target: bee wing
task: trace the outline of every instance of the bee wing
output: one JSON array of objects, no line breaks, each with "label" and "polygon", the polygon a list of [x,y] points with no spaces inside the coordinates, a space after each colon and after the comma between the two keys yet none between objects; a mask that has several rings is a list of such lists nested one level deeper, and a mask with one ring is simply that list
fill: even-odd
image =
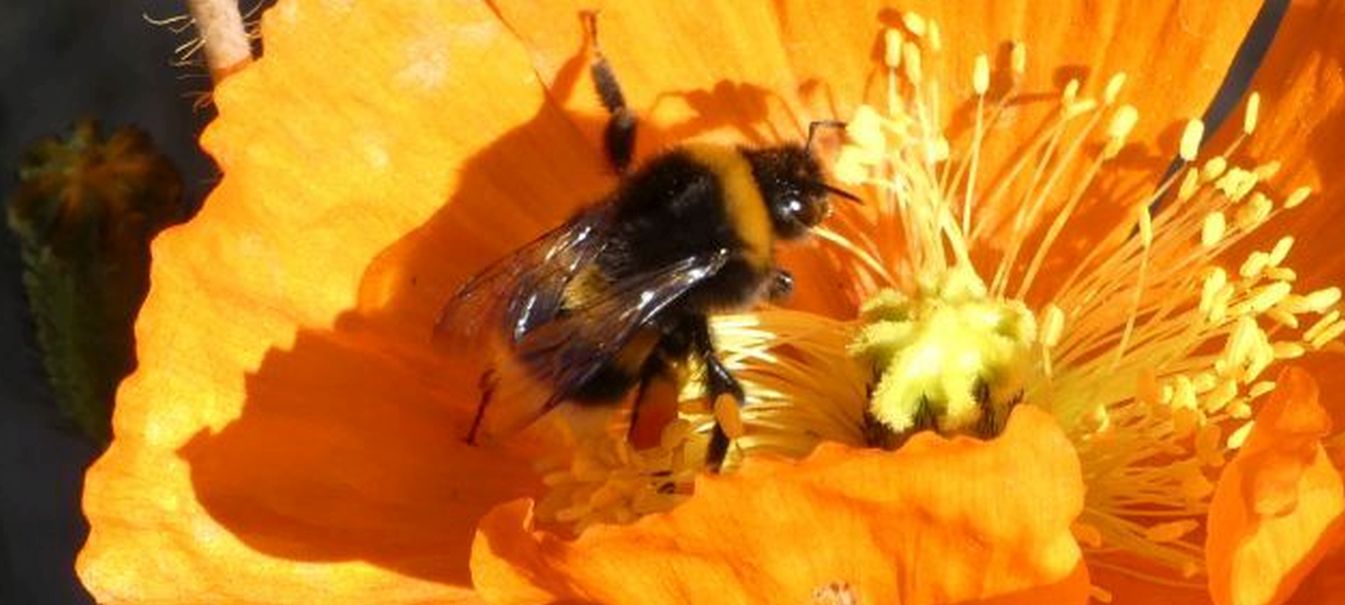
[{"label": "bee wing", "polygon": [[727,249],[693,256],[659,269],[630,276],[612,284],[601,297],[527,333],[515,349],[516,356],[528,365],[538,377],[555,387],[555,393],[542,405],[541,414],[557,405],[564,397],[586,382],[629,342],[638,329],[648,324],[656,315],[683,296],[691,288],[723,267],[729,257]]},{"label": "bee wing", "polygon": [[694,256],[660,269],[631,276],[612,284],[599,296],[580,307],[567,308],[567,313],[535,327],[514,343],[512,354],[502,356],[494,365],[493,399],[483,418],[480,435],[488,440],[517,433],[532,424],[561,403],[594,375],[630,342],[635,333],[696,284],[721,269],[730,255],[722,250],[714,253]]},{"label": "bee wing", "polygon": [[503,330],[511,342],[516,342],[529,329],[554,317],[565,286],[579,268],[592,261],[603,249],[610,220],[609,207],[599,206],[581,213],[557,228],[542,235],[505,257],[488,266],[462,286],[444,305],[435,324],[435,336],[457,345],[475,346],[483,343],[482,326]]}]

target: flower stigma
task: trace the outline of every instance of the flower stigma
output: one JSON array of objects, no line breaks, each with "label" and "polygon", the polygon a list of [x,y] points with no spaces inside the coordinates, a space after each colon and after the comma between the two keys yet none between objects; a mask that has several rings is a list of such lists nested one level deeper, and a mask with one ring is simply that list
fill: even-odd
[{"label": "flower stigma", "polygon": [[1000,433],[1012,407],[1020,401],[1035,369],[1037,321],[1020,301],[990,301],[985,284],[966,266],[957,266],[938,276],[938,282],[922,282],[911,297],[895,289],[882,289],[862,305],[860,316],[864,326],[851,346],[851,353],[870,362],[879,377],[872,391],[866,421],[871,446],[894,447],[915,431],[933,429],[945,434],[966,433],[988,437]]}]

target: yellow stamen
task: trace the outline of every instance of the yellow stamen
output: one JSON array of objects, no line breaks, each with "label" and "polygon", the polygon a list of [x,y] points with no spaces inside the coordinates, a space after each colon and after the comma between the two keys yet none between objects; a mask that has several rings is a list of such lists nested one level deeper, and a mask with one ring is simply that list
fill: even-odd
[{"label": "yellow stamen", "polygon": [[1342,292],[1340,288],[1333,286],[1312,292],[1306,296],[1305,305],[1307,310],[1320,313],[1325,311],[1330,307],[1334,305],[1341,300]]},{"label": "yellow stamen", "polygon": [[1304,186],[1293,191],[1289,197],[1285,200],[1284,207],[1287,209],[1293,209],[1300,205],[1308,198],[1311,193],[1311,187]]},{"label": "yellow stamen", "polygon": [[886,29],[884,39],[884,61],[886,66],[890,69],[896,69],[900,66],[902,55],[901,50],[904,44],[904,40],[900,31],[895,29]]},{"label": "yellow stamen", "polygon": [[1114,103],[1123,87],[1127,77],[1124,72],[1118,72],[1111,77],[1106,86],[1103,97],[1105,105],[1110,105]]},{"label": "yellow stamen", "polygon": [[1208,183],[1214,181],[1225,173],[1228,167],[1228,162],[1226,157],[1220,155],[1209,158],[1200,169],[1200,178]]},{"label": "yellow stamen", "polygon": [[1244,133],[1249,135],[1253,133],[1257,125],[1260,103],[1260,97],[1259,92],[1252,92],[1249,97],[1245,109],[1242,129]]},{"label": "yellow stamen", "polygon": [[984,53],[976,57],[973,73],[973,89],[977,95],[984,95],[989,87],[989,79],[990,75],[988,58]]},{"label": "yellow stamen", "polygon": [[1233,450],[1239,449],[1245,442],[1254,424],[1251,420],[1242,425],[1232,433],[1230,434],[1226,443],[1228,449]]},{"label": "yellow stamen", "polygon": [[1199,524],[1192,520],[1183,520],[1155,525],[1148,528],[1145,532],[1146,539],[1156,542],[1173,542],[1197,528]]},{"label": "yellow stamen", "polygon": [[903,24],[915,37],[921,37],[925,35],[927,28],[925,19],[920,15],[913,12],[907,12],[902,15]]},{"label": "yellow stamen", "polygon": [[1202,121],[1197,119],[1192,119],[1187,124],[1182,134],[1180,146],[1180,157],[1188,162],[1194,160],[1198,154],[1199,148],[1203,138],[1204,132],[1204,125]]},{"label": "yellow stamen", "polygon": [[907,79],[917,86],[921,83],[923,76],[920,50],[918,45],[913,42],[908,42],[903,45],[903,63]]},{"label": "yellow stamen", "polygon": [[1207,248],[1212,248],[1219,244],[1226,232],[1226,220],[1223,213],[1217,211],[1206,215],[1201,233],[1201,244]]}]

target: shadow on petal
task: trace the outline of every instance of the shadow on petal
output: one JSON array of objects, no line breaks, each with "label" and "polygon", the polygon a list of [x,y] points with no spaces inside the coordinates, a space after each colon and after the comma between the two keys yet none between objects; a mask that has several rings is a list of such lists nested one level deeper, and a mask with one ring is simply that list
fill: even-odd
[{"label": "shadow on petal", "polygon": [[215,434],[203,430],[178,451],[191,466],[191,478],[200,504],[224,527],[255,549],[276,557],[304,561],[363,560],[413,576],[463,586],[469,582],[464,565],[474,520],[500,500],[530,493],[536,482],[527,459],[467,446],[462,440],[463,412],[442,403],[449,399],[424,387],[424,379],[435,368],[410,366],[369,346],[358,332],[331,334],[301,333],[291,351],[270,353],[257,373],[247,377],[248,400],[242,417]]}]

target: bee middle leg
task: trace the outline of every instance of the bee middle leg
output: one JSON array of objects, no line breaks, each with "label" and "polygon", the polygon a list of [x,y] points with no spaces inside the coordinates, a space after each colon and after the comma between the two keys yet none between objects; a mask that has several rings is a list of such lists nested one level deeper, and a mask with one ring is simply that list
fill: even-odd
[{"label": "bee middle leg", "polygon": [[628,170],[633,156],[637,122],[634,114],[628,107],[615,74],[602,51],[598,38],[597,27],[597,11],[582,11],[580,16],[593,49],[594,57],[590,67],[600,101],[611,115],[604,131],[604,150],[613,169],[619,174],[623,174]]},{"label": "bee middle leg", "polygon": [[497,379],[495,369],[487,369],[480,377],[478,384],[481,396],[477,409],[466,438],[466,444],[475,446],[479,430],[483,421],[486,410],[493,399]]},{"label": "bee middle leg", "polygon": [[[659,417],[667,414],[669,409],[659,407],[660,403],[667,405],[668,401],[659,401],[659,388],[671,389],[672,413],[675,418],[677,393],[680,383],[677,368],[658,351],[654,351],[642,366],[638,379],[636,394],[631,409],[631,415],[627,433],[627,441],[638,448],[652,445],[656,443],[655,435],[648,433],[646,423],[642,425],[643,413],[649,413],[651,404],[656,424],[652,425],[661,431],[663,427],[657,424]],[[664,391],[665,396],[670,394]]]},{"label": "bee middle leg", "polygon": [[771,270],[770,279],[767,285],[767,298],[773,302],[778,302],[783,301],[789,298],[793,291],[794,282],[792,274],[788,271],[777,267]]}]

